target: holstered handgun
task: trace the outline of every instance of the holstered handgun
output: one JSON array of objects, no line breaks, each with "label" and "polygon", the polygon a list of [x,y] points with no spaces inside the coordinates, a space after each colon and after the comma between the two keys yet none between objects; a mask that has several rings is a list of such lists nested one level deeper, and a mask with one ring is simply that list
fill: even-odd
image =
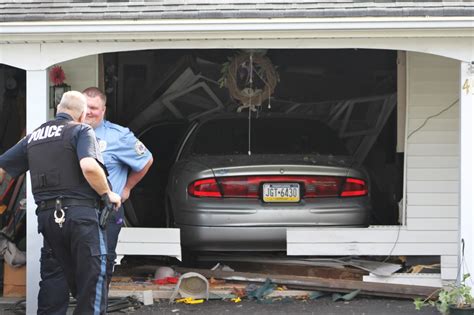
[{"label": "holstered handgun", "polygon": [[101,196],[101,203],[103,207],[101,212],[100,215],[99,222],[99,226],[103,229],[105,229],[107,224],[108,219],[110,215],[115,209],[114,205],[110,200],[108,194],[105,194]]}]

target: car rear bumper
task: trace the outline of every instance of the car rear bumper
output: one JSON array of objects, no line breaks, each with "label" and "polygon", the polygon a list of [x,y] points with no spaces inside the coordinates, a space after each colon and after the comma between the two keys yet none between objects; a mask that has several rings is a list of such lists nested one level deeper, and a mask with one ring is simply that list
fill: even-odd
[{"label": "car rear bumper", "polygon": [[304,201],[293,204],[266,204],[256,200],[235,199],[224,202],[220,199],[195,200],[181,203],[175,203],[172,208],[176,224],[187,226],[230,227],[256,227],[321,226],[357,226],[367,224],[370,212],[370,205],[368,197],[342,199],[338,198],[327,198],[316,200]]},{"label": "car rear bumper", "polygon": [[[217,227],[201,226],[179,225],[176,228],[180,228],[181,234],[181,240],[182,246],[190,250],[211,251],[286,251],[286,235],[287,227]],[[365,227],[364,224],[359,226],[343,226],[350,228]],[[331,228],[339,226],[330,225]]]},{"label": "car rear bumper", "polygon": [[182,246],[198,250],[221,251],[260,251],[286,250],[286,229],[292,227],[318,228],[327,227],[367,227],[369,219],[370,208],[368,197],[358,198],[327,198],[316,200],[304,200],[300,203],[290,204],[265,204],[257,200],[232,200],[224,205],[222,200],[199,200],[195,203],[187,202],[174,204],[173,210],[175,226],[181,229]]}]

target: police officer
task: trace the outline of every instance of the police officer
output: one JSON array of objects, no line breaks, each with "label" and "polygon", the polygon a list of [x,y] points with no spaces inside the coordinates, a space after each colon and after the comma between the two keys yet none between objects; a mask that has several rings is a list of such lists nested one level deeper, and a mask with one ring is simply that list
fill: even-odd
[{"label": "police officer", "polygon": [[[56,119],[43,124],[0,157],[0,180],[4,178],[4,171],[15,177],[29,169],[33,194],[37,205],[38,229],[43,235],[45,242],[49,245],[63,272],[73,296],[77,299],[77,306],[73,314],[105,314],[107,299],[107,292],[105,268],[106,264],[106,238],[98,223],[99,199],[108,195],[111,202],[118,208],[121,204],[119,196],[110,190],[104,169],[101,164],[102,158],[92,129],[87,125],[83,124],[87,110],[86,98],[80,92],[71,91],[64,94],[58,107]],[[38,299],[40,305],[44,296],[40,295]]]},{"label": "police officer", "polygon": [[[106,108],[106,96],[101,90],[95,87],[89,87],[82,92],[87,97],[88,110],[85,122],[93,127],[98,141],[100,150],[104,158],[105,165],[109,174],[108,178],[112,185],[112,190],[121,196],[122,204],[129,198],[130,192],[141,179],[145,176],[153,162],[152,154],[147,149],[134,135],[129,129],[113,123],[104,119]],[[109,284],[111,279],[116,257],[115,251],[118,239],[118,236],[122,226],[124,214],[123,207],[121,207],[118,212],[116,217],[112,217],[107,226],[108,258],[107,274]]]},{"label": "police officer", "polygon": [[[93,127],[109,174],[108,178],[111,183],[113,191],[120,195],[122,202],[128,199],[132,188],[144,177],[153,162],[153,158],[151,154],[129,129],[110,122],[104,119],[106,107],[106,95],[94,86],[82,91],[87,99],[88,107],[86,122]],[[46,243],[42,251],[42,257],[44,269],[40,289],[40,294],[49,297],[46,299],[42,299],[43,303],[38,306],[45,314],[50,314],[54,311],[59,310],[58,315],[66,311],[69,298],[69,293],[61,268],[49,251]],[[116,247],[124,216],[123,207],[120,207],[115,216],[111,216],[106,228],[108,253],[107,258],[107,282],[110,283],[116,258]]]}]

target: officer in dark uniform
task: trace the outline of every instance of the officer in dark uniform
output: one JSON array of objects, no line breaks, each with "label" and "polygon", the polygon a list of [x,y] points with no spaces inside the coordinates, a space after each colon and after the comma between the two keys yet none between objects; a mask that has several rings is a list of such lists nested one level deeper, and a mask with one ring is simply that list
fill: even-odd
[{"label": "officer in dark uniform", "polygon": [[[114,191],[121,196],[123,202],[129,197],[130,191],[145,175],[153,162],[152,154],[147,149],[135,136],[129,129],[110,122],[104,119],[106,108],[106,95],[96,87],[90,87],[83,91],[88,103],[88,110],[85,122],[94,128],[98,142],[108,173],[108,178]],[[70,296],[65,277],[59,265],[46,243],[41,252],[42,265],[40,294],[49,298],[42,299],[38,309],[44,310],[43,314],[49,314],[48,311],[55,310],[66,310]],[[108,254],[107,259],[107,282],[110,283],[117,255],[115,251],[124,216],[123,207],[120,207],[115,214],[110,216],[106,229]]]},{"label": "officer in dark uniform", "polygon": [[[3,178],[6,170],[13,178],[30,169],[31,182],[34,197],[37,205],[38,229],[43,235],[45,242],[51,249],[54,256],[58,261],[66,277],[69,288],[77,300],[77,306],[73,314],[105,314],[107,301],[106,256],[107,252],[105,234],[98,225],[99,200],[107,196],[116,207],[120,207],[120,197],[110,190],[102,163],[102,158],[96,141],[94,132],[90,126],[83,124],[87,110],[86,98],[80,92],[71,91],[64,94],[58,107],[56,119],[43,124],[0,157],[0,182]],[[41,314],[66,314],[66,310],[37,310]],[[41,302],[48,298],[47,294],[38,297]]]}]

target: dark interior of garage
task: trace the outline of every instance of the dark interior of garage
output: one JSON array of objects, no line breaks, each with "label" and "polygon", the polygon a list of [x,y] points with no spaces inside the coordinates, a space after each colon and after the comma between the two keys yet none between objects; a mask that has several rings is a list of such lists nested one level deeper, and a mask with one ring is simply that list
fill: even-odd
[{"label": "dark interior of garage", "polygon": [[5,65],[0,65],[0,153],[4,152],[12,146],[24,135],[26,123],[26,72],[23,70]]},{"label": "dark interior of garage", "polygon": [[[155,50],[103,54],[104,86],[107,96],[107,116],[110,121],[129,126],[152,152],[155,158],[154,166],[134,190],[126,208],[128,222],[134,226],[166,226],[165,205],[165,192],[169,170],[175,159],[178,144],[187,128],[193,120],[220,112],[236,112],[243,104],[230,95],[229,88],[221,83],[230,64],[238,57],[250,53],[262,56],[270,61],[275,73],[275,86],[271,95],[255,107],[256,113],[298,114],[329,122],[331,127],[336,130],[348,149],[369,173],[371,180],[371,199],[373,211],[370,224],[379,225],[399,225],[399,202],[402,197],[403,177],[403,153],[396,150],[397,140],[397,112],[396,105],[397,83],[397,52],[385,50],[343,49],[293,49],[253,50],[208,49],[204,50]],[[262,88],[265,84],[256,79],[253,84]]]},{"label": "dark interior of garage", "polygon": [[[25,174],[13,179],[7,174],[0,184],[0,227],[1,253],[0,291],[5,296],[15,296],[15,294],[23,294],[23,287],[11,285],[13,281],[19,281],[23,272],[23,279],[25,270],[21,266],[25,264],[26,260],[26,185]],[[26,119],[26,71],[6,65],[0,65],[0,155],[17,143],[25,135]]]}]

